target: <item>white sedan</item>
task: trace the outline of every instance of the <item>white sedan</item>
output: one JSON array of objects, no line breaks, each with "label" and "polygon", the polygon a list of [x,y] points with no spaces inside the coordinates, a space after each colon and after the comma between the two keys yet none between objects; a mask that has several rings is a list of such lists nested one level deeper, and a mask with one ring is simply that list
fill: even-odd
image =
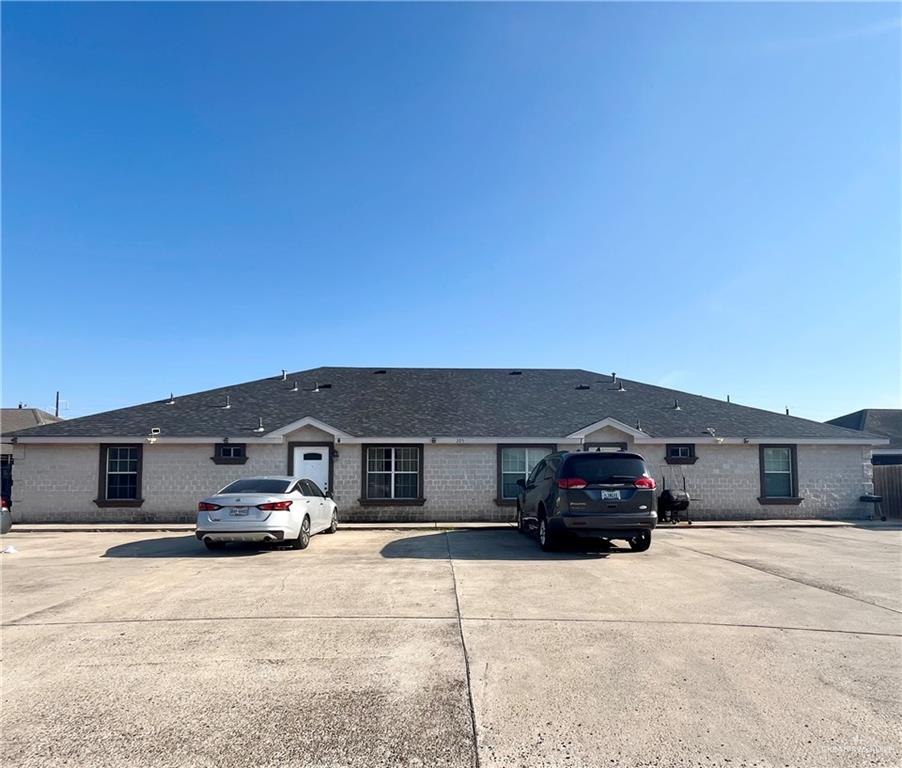
[{"label": "white sedan", "polygon": [[203,500],[198,505],[196,535],[209,549],[220,549],[228,542],[288,543],[293,549],[303,549],[308,546],[311,535],[321,532],[334,533],[338,526],[337,506],[312,480],[284,475],[237,479],[214,495]]}]

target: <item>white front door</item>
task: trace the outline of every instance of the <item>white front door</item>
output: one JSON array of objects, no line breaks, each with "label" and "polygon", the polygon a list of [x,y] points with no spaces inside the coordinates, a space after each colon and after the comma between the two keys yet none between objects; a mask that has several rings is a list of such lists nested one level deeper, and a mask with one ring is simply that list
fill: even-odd
[{"label": "white front door", "polygon": [[321,446],[296,446],[293,450],[293,475],[311,480],[324,492],[329,491],[329,469],[331,457],[331,446],[325,445]]}]

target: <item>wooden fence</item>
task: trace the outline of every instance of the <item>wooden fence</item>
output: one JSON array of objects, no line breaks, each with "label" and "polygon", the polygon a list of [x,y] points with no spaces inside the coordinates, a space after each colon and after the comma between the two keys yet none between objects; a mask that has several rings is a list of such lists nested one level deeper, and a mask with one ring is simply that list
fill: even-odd
[{"label": "wooden fence", "polygon": [[881,508],[882,514],[888,518],[902,518],[902,465],[878,465],[873,467],[873,474],[875,493],[883,497]]}]

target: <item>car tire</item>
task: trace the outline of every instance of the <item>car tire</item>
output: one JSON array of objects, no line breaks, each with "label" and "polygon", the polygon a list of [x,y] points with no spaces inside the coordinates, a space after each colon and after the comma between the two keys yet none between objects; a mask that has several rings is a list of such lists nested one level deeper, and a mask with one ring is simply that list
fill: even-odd
[{"label": "car tire", "polygon": [[522,510],[518,504],[517,511],[517,528],[520,533],[525,534],[528,532],[527,526],[523,518]]},{"label": "car tire", "polygon": [[338,521],[337,510],[333,510],[330,526],[323,532],[329,534],[334,534],[338,529]]},{"label": "car tire", "polygon": [[629,545],[633,552],[643,552],[648,550],[651,544],[651,531],[643,531],[629,540]]},{"label": "car tire", "polygon": [[214,551],[223,549],[225,545],[225,542],[206,539],[203,542],[205,546],[208,550]]},{"label": "car tire", "polygon": [[537,533],[539,544],[542,550],[547,552],[554,551],[557,547],[557,537],[553,534],[548,525],[546,519],[543,515],[539,520]]},{"label": "car tire", "polygon": [[310,520],[308,516],[304,516],[299,532],[298,537],[291,542],[291,549],[301,550],[306,549],[309,544],[310,538]]}]

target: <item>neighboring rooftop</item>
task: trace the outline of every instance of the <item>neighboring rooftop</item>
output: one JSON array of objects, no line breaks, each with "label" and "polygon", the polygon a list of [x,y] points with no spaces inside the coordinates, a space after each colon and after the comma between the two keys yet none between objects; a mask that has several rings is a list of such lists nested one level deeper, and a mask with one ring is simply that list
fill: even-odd
[{"label": "neighboring rooftop", "polygon": [[4,434],[36,426],[51,424],[61,421],[60,418],[40,409],[20,406],[16,408],[0,408],[0,429]]},{"label": "neighboring rooftop", "polygon": [[475,437],[542,438],[563,437],[609,417],[652,436],[689,439],[713,436],[738,438],[857,439],[868,436],[840,427],[681,392],[600,373],[576,369],[472,369],[323,367],[205,391],[41,426],[18,433],[22,437],[146,437],[152,428],[160,428],[160,437],[259,437],[309,417],[356,437]]},{"label": "neighboring rooftop", "polygon": [[890,438],[890,445],[882,448],[902,448],[902,409],[863,409],[828,421],[827,424],[858,430]]}]

